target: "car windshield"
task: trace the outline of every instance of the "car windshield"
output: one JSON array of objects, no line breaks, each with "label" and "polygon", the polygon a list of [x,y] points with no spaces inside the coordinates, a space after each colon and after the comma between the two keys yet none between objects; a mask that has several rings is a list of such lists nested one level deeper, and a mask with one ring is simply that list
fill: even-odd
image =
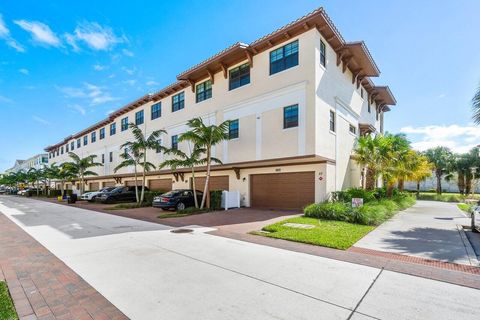
[{"label": "car windshield", "polygon": [[121,193],[124,189],[124,187],[118,187],[114,189],[110,192],[115,193]]},{"label": "car windshield", "polygon": [[162,194],[162,196],[169,197],[174,197],[179,195],[181,193],[178,191],[169,191],[169,192]]},{"label": "car windshield", "polygon": [[113,190],[114,189],[116,188],[108,187],[106,188],[102,188],[104,189],[99,190],[99,192],[108,192]]}]

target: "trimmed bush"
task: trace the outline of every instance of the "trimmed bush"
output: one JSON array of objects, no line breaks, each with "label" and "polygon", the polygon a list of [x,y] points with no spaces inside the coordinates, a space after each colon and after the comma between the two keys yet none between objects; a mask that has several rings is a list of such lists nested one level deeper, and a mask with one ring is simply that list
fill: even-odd
[{"label": "trimmed bush", "polygon": [[365,203],[376,200],[376,191],[369,191],[364,189],[356,188],[352,188],[343,191],[333,192],[332,195],[332,200],[335,202],[346,202],[351,203],[352,198],[363,198]]},{"label": "trimmed bush", "polygon": [[215,210],[221,208],[221,202],[222,194],[222,190],[214,190],[210,191],[210,208]]},{"label": "trimmed bush", "polygon": [[349,212],[351,211],[351,207],[347,204],[343,202],[324,202],[326,203],[312,204],[308,206],[304,209],[305,216],[315,218],[321,219],[332,220],[347,221]]},{"label": "trimmed bush", "polygon": [[306,217],[328,220],[346,221],[347,222],[365,225],[378,225],[390,218],[397,212],[412,206],[415,202],[415,198],[406,194],[401,193],[397,193],[397,195],[391,199],[382,199],[377,201],[373,200],[366,203],[362,206],[358,208],[352,208],[349,202],[332,202],[318,203],[309,205],[303,210]]},{"label": "trimmed bush", "polygon": [[[144,196],[144,203],[151,205],[152,205],[153,201],[153,198],[167,192],[168,191],[145,191]],[[141,192],[141,188],[139,191],[139,196]]]}]

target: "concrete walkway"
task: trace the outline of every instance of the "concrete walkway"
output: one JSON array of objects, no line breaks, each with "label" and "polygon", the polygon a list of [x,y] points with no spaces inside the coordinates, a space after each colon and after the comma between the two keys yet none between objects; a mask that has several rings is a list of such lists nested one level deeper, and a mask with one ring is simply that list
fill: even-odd
[{"label": "concrete walkway", "polygon": [[480,294],[479,290],[325,258],[205,234],[212,228],[198,227],[192,234],[172,234],[171,227],[23,198],[0,196],[0,211],[16,223],[58,257],[131,319],[312,319],[320,317],[326,319],[454,319],[478,319],[480,315],[478,305]]},{"label": "concrete walkway", "polygon": [[470,219],[453,203],[448,203],[432,201],[418,201],[416,205],[406,210],[399,213],[394,217],[374,230],[355,244],[354,246],[362,248],[406,255],[428,259],[438,260],[448,262],[470,265],[471,263],[459,231],[456,225],[470,225]]}]

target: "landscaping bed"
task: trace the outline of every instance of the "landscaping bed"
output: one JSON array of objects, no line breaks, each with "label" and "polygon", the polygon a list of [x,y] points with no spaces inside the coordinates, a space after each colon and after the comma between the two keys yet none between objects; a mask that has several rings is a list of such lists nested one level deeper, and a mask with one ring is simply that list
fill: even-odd
[{"label": "landscaping bed", "polygon": [[[343,250],[347,249],[376,227],[371,226],[356,224],[340,221],[316,219],[302,216],[288,219],[267,226],[261,229],[265,232],[254,231],[252,234],[281,239],[329,247]],[[303,229],[284,226],[285,223],[292,223],[310,225],[315,226],[310,229]]]},{"label": "landscaping bed", "polygon": [[17,320],[18,318],[17,314],[14,307],[12,300],[8,291],[8,288],[5,282],[1,281],[0,282],[0,319],[13,320]]},{"label": "landscaping bed", "polygon": [[201,209],[199,208],[192,207],[182,210],[176,211],[173,211],[169,213],[163,213],[157,216],[157,217],[161,219],[166,218],[175,218],[188,216],[198,214],[214,211],[216,209],[211,209],[205,208]]},{"label": "landscaping bed", "polygon": [[[304,208],[304,216],[285,220],[262,228],[262,231],[253,232],[253,234],[311,244],[324,246],[343,250],[347,249],[376,227],[393,216],[397,212],[405,209],[415,204],[415,198],[405,193],[395,192],[391,198],[386,198],[384,190],[380,189],[372,191],[367,191],[360,189],[351,189],[333,194],[333,201],[311,204]],[[351,204],[352,198],[360,198],[364,199],[364,205],[354,209]]]},{"label": "landscaping bed", "polygon": [[480,196],[476,195],[475,194],[472,198],[472,195],[466,196],[459,193],[446,193],[438,194],[434,192],[421,192],[416,196],[418,201],[419,200],[428,200],[432,201],[451,202],[464,202],[467,198],[469,199],[473,199],[480,200]]}]

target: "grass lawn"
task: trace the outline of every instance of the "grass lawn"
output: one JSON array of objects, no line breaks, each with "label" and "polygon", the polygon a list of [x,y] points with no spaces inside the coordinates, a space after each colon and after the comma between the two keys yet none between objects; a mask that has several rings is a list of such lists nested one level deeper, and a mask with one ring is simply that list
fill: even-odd
[{"label": "grass lawn", "polygon": [[473,207],[473,205],[464,203],[458,203],[457,205],[459,209],[460,209],[468,213],[470,213]]},{"label": "grass lawn", "polygon": [[19,319],[14,308],[14,306],[10,296],[8,290],[6,283],[0,281],[0,319],[13,320]]},{"label": "grass lawn", "polygon": [[[375,228],[375,226],[371,226],[348,223],[343,221],[321,220],[313,218],[301,217],[295,217],[270,225],[266,226],[261,230],[270,232],[271,233],[257,232],[253,232],[253,234],[269,237],[282,239],[311,244],[334,248],[343,250],[347,249],[364,236]],[[286,223],[291,223],[310,224],[316,226],[311,229],[302,229],[283,226]]]},{"label": "grass lawn", "polygon": [[418,200],[429,200],[447,202],[460,202],[467,198],[469,199],[473,198],[476,199],[480,199],[480,195],[476,194],[472,196],[470,193],[468,196],[462,195],[458,193],[448,193],[444,192],[440,195],[433,192],[420,192],[420,193],[417,197]]},{"label": "grass lawn", "polygon": [[111,207],[106,207],[103,209],[108,210],[118,210],[131,209],[135,209],[145,207],[150,207],[152,206],[151,203],[147,203],[145,202],[141,204],[140,205],[136,203],[123,203],[115,205]]},{"label": "grass lawn", "polygon": [[166,213],[160,214],[160,215],[156,217],[161,219],[165,218],[172,218],[183,217],[198,214],[204,213],[212,211],[211,209],[203,208],[205,209],[191,208],[186,208],[185,210],[179,211],[174,211],[170,213]]}]

